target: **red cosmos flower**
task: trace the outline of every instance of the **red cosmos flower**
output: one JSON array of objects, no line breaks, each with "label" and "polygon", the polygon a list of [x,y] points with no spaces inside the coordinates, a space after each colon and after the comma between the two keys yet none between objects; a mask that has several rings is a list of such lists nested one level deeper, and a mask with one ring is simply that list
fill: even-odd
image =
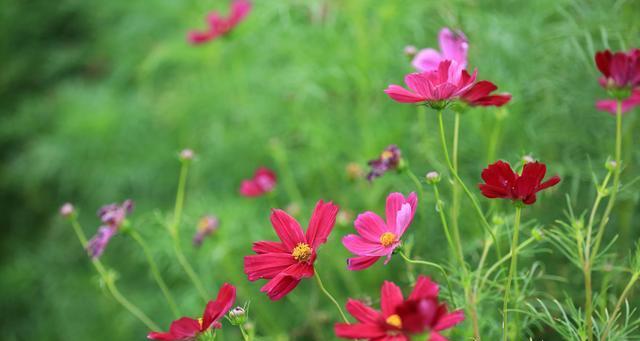
[{"label": "red cosmos flower", "polygon": [[412,335],[429,332],[429,341],[448,341],[439,332],[451,328],[464,320],[464,313],[460,310],[449,313],[446,304],[439,302],[438,298],[439,290],[438,285],[425,276],[419,276],[415,286],[409,297],[405,300],[399,287],[393,283],[388,281],[384,282],[381,289],[381,311],[376,310],[357,300],[349,299],[346,305],[346,309],[358,322],[353,324],[343,323],[337,323],[334,327],[335,334],[339,337],[349,339],[360,339],[382,341],[409,341]]},{"label": "red cosmos flower", "polygon": [[[639,88],[632,91],[631,95],[627,98],[621,101],[621,113],[625,113],[631,110],[636,106],[640,106],[640,88]],[[596,107],[598,110],[608,112],[616,116],[617,110],[618,100],[608,99],[606,100],[600,100],[596,101]]]},{"label": "red cosmos flower", "polygon": [[514,172],[508,163],[501,161],[497,161],[483,170],[481,176],[485,183],[478,185],[483,195],[488,198],[501,198],[510,199],[514,201],[521,201],[527,205],[533,204],[536,200],[536,193],[540,191],[553,186],[560,182],[560,179],[557,175],[544,182],[542,182],[546,172],[546,165],[538,162],[530,162],[525,164],[520,175]]},{"label": "red cosmos flower", "polygon": [[437,69],[420,73],[414,73],[410,74],[405,77],[405,82],[410,90],[407,90],[397,85],[390,85],[384,92],[395,101],[403,103],[418,103],[423,102],[430,105],[441,105],[440,102],[454,100],[469,90],[473,85],[476,79],[477,70],[471,75],[464,69],[463,65],[451,60],[445,60],[440,62]]},{"label": "red cosmos flower", "polygon": [[252,250],[258,254],[244,257],[244,270],[251,282],[260,279],[270,279],[259,291],[266,292],[270,299],[279,300],[295,288],[302,278],[312,277],[314,273],[313,265],[316,258],[316,253],[319,246],[325,243],[335,223],[336,216],[339,208],[331,202],[326,203],[321,200],[317,203],[313,212],[305,235],[299,223],[285,212],[278,209],[273,210],[271,216],[271,222],[281,242],[265,241],[254,242]]},{"label": "red cosmos flower", "polygon": [[476,83],[466,92],[460,96],[460,99],[467,104],[471,106],[494,106],[499,107],[507,103],[511,100],[511,95],[507,93],[495,94],[491,95],[491,92],[497,90],[497,86],[491,82],[484,80]]},{"label": "red cosmos flower", "polygon": [[236,289],[232,284],[225,283],[219,291],[215,301],[209,301],[203,313],[202,318],[196,319],[187,317],[183,317],[172,322],[168,332],[151,332],[147,335],[147,339],[167,341],[181,341],[194,340],[202,334],[209,332],[211,328],[221,328],[221,324],[217,321],[226,314],[234,303],[236,296]]},{"label": "red cosmos flower", "polygon": [[209,27],[207,31],[192,31],[188,33],[188,41],[193,44],[199,44],[207,42],[228,33],[230,31],[242,21],[251,10],[251,3],[246,0],[234,0],[231,6],[229,17],[225,18],[221,17],[217,12],[213,12],[208,15],[207,20]]},{"label": "red cosmos flower", "polygon": [[595,56],[595,60],[597,67],[603,76],[598,80],[602,87],[607,89],[614,88],[633,88],[640,85],[640,49],[635,48],[627,52],[619,52],[613,53],[609,50],[601,51],[597,52]]},{"label": "red cosmos flower", "polygon": [[243,180],[241,184],[240,191],[241,195],[248,197],[253,197],[260,196],[268,192],[272,191],[276,184],[277,179],[275,173],[271,170],[265,167],[261,167],[256,170],[252,179]]}]

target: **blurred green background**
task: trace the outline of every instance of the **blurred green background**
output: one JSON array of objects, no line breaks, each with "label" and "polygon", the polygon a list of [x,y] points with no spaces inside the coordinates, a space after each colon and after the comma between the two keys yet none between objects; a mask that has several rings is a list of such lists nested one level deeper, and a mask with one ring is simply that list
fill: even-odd
[{"label": "blurred green background", "polygon": [[[183,311],[194,317],[202,311],[200,299],[173,257],[169,236],[155,217],[154,210],[171,214],[179,168],[177,156],[181,148],[190,147],[198,153],[190,174],[182,236],[187,255],[213,296],[224,280],[238,286],[239,303],[251,300],[251,315],[259,334],[273,339],[332,340],[332,323],[338,319],[333,306],[319,293],[314,282],[306,279],[288,298],[272,304],[259,290],[264,281],[248,283],[241,264],[253,240],[276,238],[268,219],[270,206],[284,207],[294,202],[302,208],[297,218],[305,225],[317,198],[331,199],[353,214],[366,210],[382,213],[387,192],[416,190],[406,175],[389,174],[369,185],[365,180],[350,181],[344,168],[352,161],[363,166],[389,144],[398,144],[414,172],[421,175],[430,170],[444,171],[433,112],[392,102],[382,91],[389,83],[402,84],[403,75],[412,71],[403,46],[437,47],[436,33],[444,26],[462,29],[469,38],[469,65],[479,68],[479,78],[491,80],[514,97],[505,110],[476,110],[462,116],[460,161],[464,180],[471,185],[479,181],[480,170],[497,157],[515,162],[528,153],[548,164],[551,172],[561,174],[564,181],[524,215],[546,226],[562,216],[567,193],[581,212],[593,200],[592,170],[601,175],[603,163],[612,150],[614,119],[594,109],[594,100],[606,96],[599,87],[592,57],[596,50],[609,47],[616,50],[640,45],[640,2],[589,0],[494,1],[256,0],[250,16],[229,36],[195,48],[185,41],[186,31],[204,27],[204,14],[216,8],[226,13],[227,1],[151,1],[6,0],[0,12],[0,139],[2,146],[0,180],[4,231],[1,239],[0,294],[2,340],[143,340],[148,330],[113,301],[103,289],[69,225],[58,216],[58,207],[67,200],[76,204],[86,233],[92,235],[99,224],[94,212],[103,204],[131,198],[137,203],[131,221],[149,243]],[[340,243],[341,236],[354,230],[349,223],[338,224],[316,263],[328,287],[342,303],[349,297],[377,297],[382,279],[394,279],[408,289],[405,266],[399,258],[362,272],[350,273],[345,268],[346,251]],[[119,272],[120,290],[165,328],[173,317],[147,270],[142,252],[130,238],[115,236],[102,261]],[[447,251],[430,190],[411,228],[416,257],[446,262]],[[560,254],[551,252],[538,259],[523,257],[523,268],[538,260],[547,273],[564,280],[539,280],[539,290],[562,299],[564,293],[581,299],[580,275]],[[238,184],[262,164],[274,168],[281,178],[274,200],[240,198]],[[614,221],[623,237],[616,246],[624,256],[638,234],[638,190],[623,193]],[[188,247],[198,218],[208,212],[221,219],[221,229],[198,250]],[[483,232],[469,209],[461,223],[469,262],[476,263]],[[635,112],[625,117],[627,173],[638,172],[639,149],[631,147],[640,123]],[[485,331],[498,323],[486,306]],[[302,199],[289,196],[284,182],[299,189]],[[534,328],[534,335],[554,339],[551,331]],[[240,338],[228,325],[222,339]],[[497,212],[510,213],[508,206],[497,205]],[[491,134],[497,137],[496,149],[491,149]],[[420,271],[438,277],[430,268]]]}]

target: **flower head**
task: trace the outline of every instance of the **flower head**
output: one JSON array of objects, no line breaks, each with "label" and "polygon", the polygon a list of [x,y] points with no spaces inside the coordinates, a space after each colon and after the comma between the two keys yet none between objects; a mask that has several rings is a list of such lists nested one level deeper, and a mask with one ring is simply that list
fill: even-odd
[{"label": "flower head", "polygon": [[376,262],[382,257],[386,256],[385,265],[389,260],[394,250],[400,245],[400,241],[402,236],[413,219],[417,205],[417,196],[412,191],[406,199],[401,193],[394,192],[387,197],[386,204],[386,222],[375,213],[368,211],[358,215],[354,223],[355,228],[359,235],[351,234],[344,237],[342,241],[344,246],[357,257],[348,259],[347,263],[349,270],[362,270],[368,268]]},{"label": "flower head", "polygon": [[448,60],[453,60],[464,68],[467,66],[467,60],[468,42],[466,37],[462,31],[452,31],[448,28],[442,28],[438,37],[441,53],[431,48],[423,49],[416,54],[411,64],[420,72],[429,71],[437,69],[441,61]]},{"label": "flower head", "polygon": [[371,160],[367,163],[371,168],[371,169],[367,176],[367,180],[371,181],[376,178],[381,176],[388,171],[396,169],[399,167],[401,160],[401,152],[399,148],[395,145],[389,145],[380,155],[377,159]]},{"label": "flower head", "polygon": [[266,193],[270,192],[274,189],[277,180],[275,172],[265,167],[261,167],[254,172],[253,178],[242,181],[240,188],[241,195],[248,197],[253,197],[260,196]]},{"label": "flower head", "polygon": [[127,214],[131,212],[133,208],[133,201],[129,199],[119,205],[114,203],[101,207],[97,214],[100,218],[103,224],[99,228],[96,234],[89,241],[87,245],[87,250],[90,256],[95,259],[100,257],[104,251],[112,237],[117,233],[124,221]]},{"label": "flower head", "polygon": [[234,303],[236,296],[236,289],[232,284],[224,283],[218,293],[216,300],[209,301],[206,306],[201,318],[197,319],[187,317],[183,317],[172,322],[168,332],[150,332],[146,337],[151,340],[174,341],[179,341],[194,340],[200,335],[207,332],[212,328],[221,328],[220,320],[229,310]]},{"label": "flower head", "polygon": [[256,255],[244,256],[244,270],[250,281],[265,279],[270,280],[259,290],[266,293],[273,300],[279,300],[294,289],[303,278],[313,277],[314,273],[313,265],[317,256],[317,251],[320,246],[325,243],[334,226],[339,207],[331,202],[326,202],[319,200],[313,212],[305,235],[300,225],[295,219],[282,210],[274,209],[271,215],[271,222],[281,242],[267,241],[259,241],[254,243],[252,248]]},{"label": "flower head", "polygon": [[349,339],[380,340],[408,340],[416,334],[429,333],[429,341],[447,341],[445,337],[440,334],[441,331],[451,328],[464,320],[464,313],[460,310],[449,312],[446,304],[440,303],[438,298],[439,292],[438,285],[425,276],[419,276],[413,290],[407,299],[404,299],[401,289],[393,283],[388,281],[384,282],[381,289],[381,310],[376,310],[360,301],[351,299],[346,303],[346,309],[358,321],[354,323],[337,323],[334,327],[335,334],[339,337]]},{"label": "flower head", "polygon": [[196,233],[193,239],[193,245],[199,247],[205,238],[213,233],[219,226],[219,221],[217,217],[210,215],[206,215],[199,220]]},{"label": "flower head", "polygon": [[508,163],[501,161],[497,161],[483,170],[481,176],[485,183],[479,184],[479,187],[485,197],[490,198],[499,198],[510,199],[514,201],[520,201],[528,206],[536,202],[536,193],[540,191],[553,186],[560,182],[560,177],[554,176],[543,182],[544,177],[546,173],[546,165],[539,162],[528,162],[523,167],[522,174],[518,174],[513,171]]},{"label": "flower head", "polygon": [[403,103],[424,103],[431,106],[440,108],[445,106],[449,102],[457,99],[473,87],[477,74],[475,70],[471,76],[463,65],[451,60],[444,60],[439,63],[437,69],[416,73],[409,74],[405,78],[405,83],[410,90],[407,90],[397,85],[390,85],[384,92],[395,101]]},{"label": "flower head", "polygon": [[251,10],[251,3],[246,0],[234,0],[231,6],[230,13],[227,18],[221,17],[219,13],[213,12],[208,15],[207,20],[209,26],[206,31],[192,31],[188,33],[188,41],[194,44],[201,44],[212,40],[229,32],[243,20]]},{"label": "flower head", "polygon": [[597,67],[602,74],[599,80],[600,85],[607,90],[614,99],[604,100],[598,100],[595,105],[598,110],[616,114],[617,110],[618,101],[620,101],[622,113],[626,113],[635,107],[640,105],[640,49],[635,48],[627,52],[617,52],[613,53],[609,50],[596,52],[595,59]]}]

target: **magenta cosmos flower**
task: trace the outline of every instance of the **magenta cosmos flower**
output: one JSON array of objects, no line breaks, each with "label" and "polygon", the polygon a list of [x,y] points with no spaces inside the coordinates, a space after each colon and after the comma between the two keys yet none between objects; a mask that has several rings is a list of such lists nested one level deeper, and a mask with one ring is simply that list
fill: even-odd
[{"label": "magenta cosmos flower", "polygon": [[234,0],[231,6],[230,13],[227,18],[221,17],[219,13],[213,12],[208,15],[207,20],[209,26],[206,31],[192,31],[188,33],[188,41],[193,44],[201,44],[212,40],[229,32],[243,20],[251,10],[251,3],[246,0]]},{"label": "magenta cosmos flower", "polygon": [[527,205],[535,204],[536,198],[536,193],[547,188],[554,186],[560,182],[560,177],[556,175],[543,182],[544,177],[546,173],[546,164],[538,162],[528,162],[523,166],[522,174],[518,174],[512,170],[508,163],[501,161],[497,161],[483,170],[481,177],[486,182],[478,185],[483,195],[488,198],[502,198],[521,202]]},{"label": "magenta cosmos flower", "polygon": [[417,205],[417,196],[412,191],[406,199],[401,193],[394,192],[388,195],[386,202],[386,222],[375,213],[368,211],[358,215],[354,223],[358,235],[350,234],[344,237],[342,241],[344,246],[357,257],[348,259],[347,263],[349,270],[362,270],[368,268],[376,262],[382,257],[386,256],[385,264],[387,264],[393,252],[400,244],[400,239],[413,219]]},{"label": "magenta cosmos flower", "polygon": [[265,167],[261,167],[254,172],[253,178],[242,181],[240,188],[241,195],[248,197],[255,197],[260,196],[272,191],[276,184],[277,180],[275,172]]},{"label": "magenta cosmos flower", "polygon": [[334,327],[335,334],[339,337],[349,339],[357,339],[381,341],[410,341],[412,336],[418,334],[429,333],[428,341],[448,341],[440,332],[458,324],[464,320],[464,313],[460,310],[449,313],[446,304],[438,302],[439,288],[429,277],[419,276],[415,286],[409,297],[405,300],[400,288],[392,282],[384,281],[381,290],[381,311],[376,310],[357,300],[349,299],[346,305],[348,312],[358,321],[354,324],[342,323],[337,323]]},{"label": "magenta cosmos flower", "polygon": [[617,114],[617,102],[621,101],[621,112],[625,113],[640,105],[640,49],[635,48],[627,52],[617,52],[613,53],[609,50],[596,52],[595,59],[597,67],[602,74],[599,80],[600,85],[607,90],[616,99],[600,100],[596,102],[596,109],[614,114]]},{"label": "magenta cosmos flower", "polygon": [[168,332],[151,332],[147,335],[147,339],[167,341],[184,341],[195,340],[202,334],[210,333],[211,328],[221,328],[220,320],[229,310],[235,301],[236,295],[236,289],[232,284],[224,283],[218,293],[216,300],[209,301],[203,313],[201,318],[196,319],[187,317],[183,317],[172,322]]},{"label": "magenta cosmos flower", "polygon": [[314,273],[314,264],[319,246],[325,243],[334,226],[339,207],[331,202],[326,202],[319,200],[313,212],[305,235],[299,223],[292,217],[282,210],[274,209],[271,215],[271,222],[281,242],[269,241],[259,241],[254,243],[252,250],[258,254],[244,257],[244,270],[250,281],[265,279],[270,280],[259,290],[266,293],[271,300],[279,300],[294,289],[303,278],[313,277]]},{"label": "magenta cosmos flower", "polygon": [[91,258],[95,259],[100,257],[103,253],[112,237],[117,233],[124,221],[127,214],[131,212],[133,208],[133,201],[129,199],[119,205],[114,203],[101,207],[97,214],[103,224],[99,228],[96,234],[89,240],[86,248]]},{"label": "magenta cosmos flower", "polygon": [[450,60],[441,61],[436,70],[410,74],[405,77],[405,83],[410,90],[405,89],[397,85],[390,85],[384,92],[395,101],[403,103],[424,103],[434,107],[443,107],[450,101],[455,100],[473,87],[477,74],[476,69],[471,76],[462,65]]},{"label": "magenta cosmos flower", "polygon": [[441,52],[431,48],[421,49],[415,56],[411,64],[420,72],[436,70],[441,61],[448,60],[453,60],[464,68],[467,66],[467,60],[468,42],[466,36],[460,31],[452,31],[447,28],[442,28],[438,36],[439,43]]}]

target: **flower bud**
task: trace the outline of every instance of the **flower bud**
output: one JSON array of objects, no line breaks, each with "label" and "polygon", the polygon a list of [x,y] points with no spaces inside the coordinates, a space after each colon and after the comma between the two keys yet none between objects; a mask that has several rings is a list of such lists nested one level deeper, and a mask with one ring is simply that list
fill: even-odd
[{"label": "flower bud", "polygon": [[232,325],[241,325],[245,323],[247,319],[247,315],[245,309],[239,306],[234,308],[230,311],[228,315],[230,321]]},{"label": "flower bud", "polygon": [[425,176],[427,183],[432,184],[436,184],[440,182],[441,178],[439,173],[435,171],[429,171]]},{"label": "flower bud", "polygon": [[185,149],[180,152],[180,160],[183,161],[189,161],[193,159],[194,155],[194,154],[193,150],[189,149]]},{"label": "flower bud", "polygon": [[60,209],[60,213],[63,217],[68,218],[72,216],[75,212],[75,208],[74,207],[71,203],[65,203]]},{"label": "flower bud", "polygon": [[607,170],[612,171],[618,168],[618,163],[614,160],[610,160],[606,162],[605,167]]},{"label": "flower bud", "polygon": [[526,164],[528,163],[532,163],[536,161],[535,160],[531,155],[524,155],[522,158],[522,162]]},{"label": "flower bud", "polygon": [[416,55],[418,51],[416,47],[412,45],[408,45],[404,47],[404,53],[407,57],[412,58]]}]

